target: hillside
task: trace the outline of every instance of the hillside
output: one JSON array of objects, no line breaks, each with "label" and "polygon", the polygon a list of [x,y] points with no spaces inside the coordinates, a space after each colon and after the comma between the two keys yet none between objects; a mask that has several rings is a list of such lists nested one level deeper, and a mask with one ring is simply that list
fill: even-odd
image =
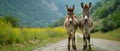
[{"label": "hillside", "polygon": [[[51,9],[50,7],[50,6],[45,5],[44,1],[42,0],[33,0],[35,1],[31,0],[0,0],[0,14],[1,16],[5,16],[10,15],[10,16],[19,17],[17,18],[21,20],[21,22],[25,25],[23,26],[32,27],[44,27],[49,24],[54,22],[62,17],[63,17],[63,15],[54,10]],[[54,3],[51,3],[52,2],[48,3],[49,4],[51,4],[51,8],[53,4],[53,8],[54,7]],[[50,9],[48,9],[49,7]]]},{"label": "hillside", "polygon": [[120,14],[120,3],[119,5],[120,1],[120,0],[106,0],[99,2],[91,9],[91,14],[92,12],[91,16],[92,14],[94,21],[95,19],[95,25],[96,25],[94,30],[99,30],[103,32],[105,32],[113,30],[120,27],[120,16],[119,18]]},{"label": "hillside", "polygon": [[[0,16],[5,16],[3,17],[7,16],[11,16],[16,17],[20,20],[22,25],[28,27],[46,27],[50,24],[55,22],[60,19],[64,17],[66,13],[65,9],[65,5],[67,4],[70,5],[74,5],[72,4],[76,5],[77,10],[76,8],[75,13],[81,12],[80,11],[80,3],[82,0],[81,1],[79,0],[73,1],[75,0],[68,0],[70,1],[66,0],[0,0]],[[97,0],[92,0],[93,4],[97,2],[98,1],[100,0],[95,1]],[[92,1],[90,0],[86,1],[88,2]],[[83,2],[85,2],[84,0]]]}]

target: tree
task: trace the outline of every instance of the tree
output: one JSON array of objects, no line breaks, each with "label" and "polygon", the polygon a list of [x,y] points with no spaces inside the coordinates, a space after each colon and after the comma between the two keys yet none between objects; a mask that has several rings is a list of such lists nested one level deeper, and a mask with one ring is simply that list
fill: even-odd
[{"label": "tree", "polygon": [[12,16],[6,16],[5,18],[6,22],[11,24],[13,28],[14,27],[19,27],[19,20],[16,18]]}]

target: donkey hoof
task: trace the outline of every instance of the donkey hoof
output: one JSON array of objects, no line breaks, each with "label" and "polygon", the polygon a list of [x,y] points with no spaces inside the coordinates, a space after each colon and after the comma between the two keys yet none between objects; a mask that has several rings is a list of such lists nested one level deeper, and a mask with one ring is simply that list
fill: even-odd
[{"label": "donkey hoof", "polygon": [[81,51],[86,51],[88,50],[83,48],[83,50]]},{"label": "donkey hoof", "polygon": [[87,45],[84,45],[83,48],[83,50],[86,50],[87,49]]},{"label": "donkey hoof", "polygon": [[91,45],[89,45],[89,49],[91,49]]},{"label": "donkey hoof", "polygon": [[68,46],[68,51],[70,51],[70,46]]},{"label": "donkey hoof", "polygon": [[76,50],[76,46],[72,46],[74,50]]},{"label": "donkey hoof", "polygon": [[70,51],[70,49],[67,50]]}]

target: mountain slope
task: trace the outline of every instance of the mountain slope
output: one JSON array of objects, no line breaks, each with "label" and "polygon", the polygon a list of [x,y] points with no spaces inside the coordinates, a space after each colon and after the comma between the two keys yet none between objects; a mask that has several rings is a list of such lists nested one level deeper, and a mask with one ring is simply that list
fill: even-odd
[{"label": "mountain slope", "polygon": [[43,26],[50,24],[48,23],[52,23],[57,20],[61,17],[63,16],[61,15],[55,11],[51,9],[47,9],[50,8],[45,5],[44,6],[44,2],[43,4],[41,0],[34,0],[36,1],[28,0],[0,0],[0,9],[1,7],[0,11],[0,15],[4,16],[9,15],[14,16],[19,18],[17,19],[20,19],[24,25],[30,27],[32,26],[35,27],[33,26],[38,27],[45,27]]},{"label": "mountain slope", "polygon": [[[65,5],[68,4],[70,6],[74,4],[75,6],[76,4],[76,8],[75,13],[81,12],[80,11],[80,2],[83,0],[79,1],[81,0],[68,0],[70,1],[66,0],[0,0],[0,16],[13,16],[18,18],[24,26],[31,27],[45,27],[52,23],[53,23],[58,20],[62,18],[66,14]],[[93,4],[98,1],[96,1],[96,0],[92,0]],[[86,1],[88,2],[92,1],[90,0]],[[85,2],[84,0],[83,2]]]}]

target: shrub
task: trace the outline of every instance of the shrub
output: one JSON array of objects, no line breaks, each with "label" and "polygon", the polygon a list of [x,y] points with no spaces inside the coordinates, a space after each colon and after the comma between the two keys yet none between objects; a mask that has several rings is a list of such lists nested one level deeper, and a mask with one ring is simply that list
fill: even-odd
[{"label": "shrub", "polygon": [[15,38],[13,34],[14,34],[12,31],[12,27],[10,23],[7,23],[1,16],[0,19],[0,43],[1,45],[8,44],[12,44],[14,42],[14,38]]},{"label": "shrub", "polygon": [[110,21],[106,19],[104,21],[103,19],[102,25],[101,32],[107,32],[112,30],[116,28],[117,26],[112,20]]},{"label": "shrub", "polygon": [[6,16],[5,19],[7,23],[9,22],[12,26],[13,27],[19,27],[19,20],[16,18],[12,16]]},{"label": "shrub", "polygon": [[99,30],[99,29],[96,25],[91,32],[92,33],[100,31]]}]

